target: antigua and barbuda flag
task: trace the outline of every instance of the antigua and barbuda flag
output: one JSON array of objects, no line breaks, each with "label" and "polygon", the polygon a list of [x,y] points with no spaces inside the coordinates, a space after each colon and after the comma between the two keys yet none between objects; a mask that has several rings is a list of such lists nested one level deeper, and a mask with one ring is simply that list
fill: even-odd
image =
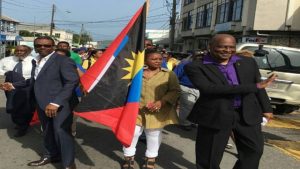
[{"label": "antigua and barbuda flag", "polygon": [[75,114],[88,120],[102,124],[111,128],[119,141],[125,146],[130,146],[134,133],[136,123],[136,119],[138,114],[140,97],[142,85],[142,80],[144,61],[144,44],[146,15],[146,2],[136,13],[125,28],[121,32],[104,53],[90,69],[82,76],[80,80],[84,88],[88,93],[75,109]]}]

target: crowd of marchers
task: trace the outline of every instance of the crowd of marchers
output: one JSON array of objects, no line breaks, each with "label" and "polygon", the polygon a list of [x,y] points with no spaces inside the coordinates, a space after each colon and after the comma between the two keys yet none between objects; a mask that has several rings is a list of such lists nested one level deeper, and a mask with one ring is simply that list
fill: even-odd
[{"label": "crowd of marchers", "polygon": [[[225,149],[228,145],[229,136],[233,139],[238,153],[238,159],[233,167],[235,169],[258,169],[260,159],[263,153],[263,138],[261,126],[263,116],[268,120],[273,117],[272,110],[265,88],[275,80],[276,75],[272,75],[265,80],[261,80],[258,66],[252,57],[253,53],[236,51],[236,41],[233,36],[226,34],[217,34],[211,39],[207,49],[194,51],[187,57],[180,60],[165,50],[155,46],[150,39],[145,39],[145,55],[140,106],[133,138],[130,147],[123,147],[124,161],[121,165],[121,169],[135,169],[135,156],[137,142],[144,136],[147,144],[142,169],[154,169],[162,138],[162,130],[166,125],[177,124],[179,128],[187,131],[197,128],[196,144],[195,151],[197,169],[218,169]],[[40,159],[30,162],[28,166],[41,166],[51,163],[61,162],[64,169],[76,169],[75,161],[74,138],[76,134],[76,118],[72,113],[74,108],[86,93],[80,88],[79,79],[85,72],[97,62],[101,62],[101,57],[106,49],[83,48],[71,49],[68,42],[63,41],[56,43],[51,37],[45,36],[34,39],[34,49],[38,56],[32,57],[32,48],[25,45],[16,46],[13,56],[6,57],[0,60],[0,75],[5,75],[5,82],[0,84],[0,88],[4,91],[7,99],[6,106],[6,112],[10,114],[16,130],[15,137],[25,136],[32,121],[35,113],[38,117],[43,134],[43,142],[44,152]]]}]

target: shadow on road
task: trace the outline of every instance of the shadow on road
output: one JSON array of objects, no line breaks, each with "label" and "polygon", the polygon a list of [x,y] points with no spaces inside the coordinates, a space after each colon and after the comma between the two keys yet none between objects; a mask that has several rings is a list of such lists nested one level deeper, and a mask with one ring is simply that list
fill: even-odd
[{"label": "shadow on road", "polygon": [[[76,147],[76,157],[80,162],[90,166],[95,164],[91,161],[88,157],[84,151],[80,146],[89,146],[93,148],[97,151],[111,159],[120,163],[121,164],[123,160],[122,155],[117,155],[122,153],[122,145],[118,142],[113,134],[109,129],[96,127],[91,126],[84,123],[78,122],[77,125],[78,140],[82,139],[81,144]],[[183,152],[169,145],[162,143],[161,146],[158,159],[157,164],[163,168],[181,169],[176,164],[186,167],[190,169],[194,168],[194,164],[188,160],[183,158]],[[141,142],[138,142],[135,160],[140,167],[142,165],[146,147],[145,143]],[[118,154],[114,152],[119,152]]]}]

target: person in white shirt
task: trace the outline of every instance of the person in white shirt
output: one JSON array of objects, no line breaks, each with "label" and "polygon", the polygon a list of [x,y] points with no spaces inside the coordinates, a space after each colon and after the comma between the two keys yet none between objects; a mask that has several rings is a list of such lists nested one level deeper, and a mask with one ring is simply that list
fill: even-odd
[{"label": "person in white shirt", "polygon": [[[13,122],[16,126],[17,131],[14,137],[21,137],[25,135],[29,126],[33,114],[34,108],[32,100],[28,99],[30,94],[28,88],[23,88],[17,90],[9,91],[5,91],[6,96],[7,100],[6,105],[6,112],[10,114]],[[21,81],[25,79],[30,79],[31,75],[32,65],[32,60],[33,58],[30,54],[32,50],[29,46],[24,45],[16,46],[15,52],[13,56],[6,57],[0,60],[0,75],[5,75],[5,81],[15,83],[13,82]]]}]

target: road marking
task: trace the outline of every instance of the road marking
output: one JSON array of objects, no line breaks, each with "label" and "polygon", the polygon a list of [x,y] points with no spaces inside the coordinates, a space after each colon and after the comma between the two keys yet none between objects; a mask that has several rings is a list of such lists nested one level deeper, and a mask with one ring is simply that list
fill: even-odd
[{"label": "road marking", "polygon": [[267,127],[282,128],[298,129],[300,129],[300,120],[282,119],[284,118],[273,117],[275,118],[271,120],[267,123],[266,127],[267,125]]},{"label": "road marking", "polygon": [[[300,160],[300,141],[280,140],[275,140],[267,139],[266,142],[266,144],[270,145],[277,148],[282,151],[286,154],[298,160]],[[272,120],[267,123],[266,127],[275,128],[280,128],[293,129],[300,130],[300,120],[294,119],[289,119],[277,117],[275,116]]]},{"label": "road marking", "polygon": [[267,139],[266,143],[279,149],[288,155],[293,157],[298,160],[300,160],[300,143],[299,141],[295,142],[297,141],[287,141],[275,140],[271,140]]}]

